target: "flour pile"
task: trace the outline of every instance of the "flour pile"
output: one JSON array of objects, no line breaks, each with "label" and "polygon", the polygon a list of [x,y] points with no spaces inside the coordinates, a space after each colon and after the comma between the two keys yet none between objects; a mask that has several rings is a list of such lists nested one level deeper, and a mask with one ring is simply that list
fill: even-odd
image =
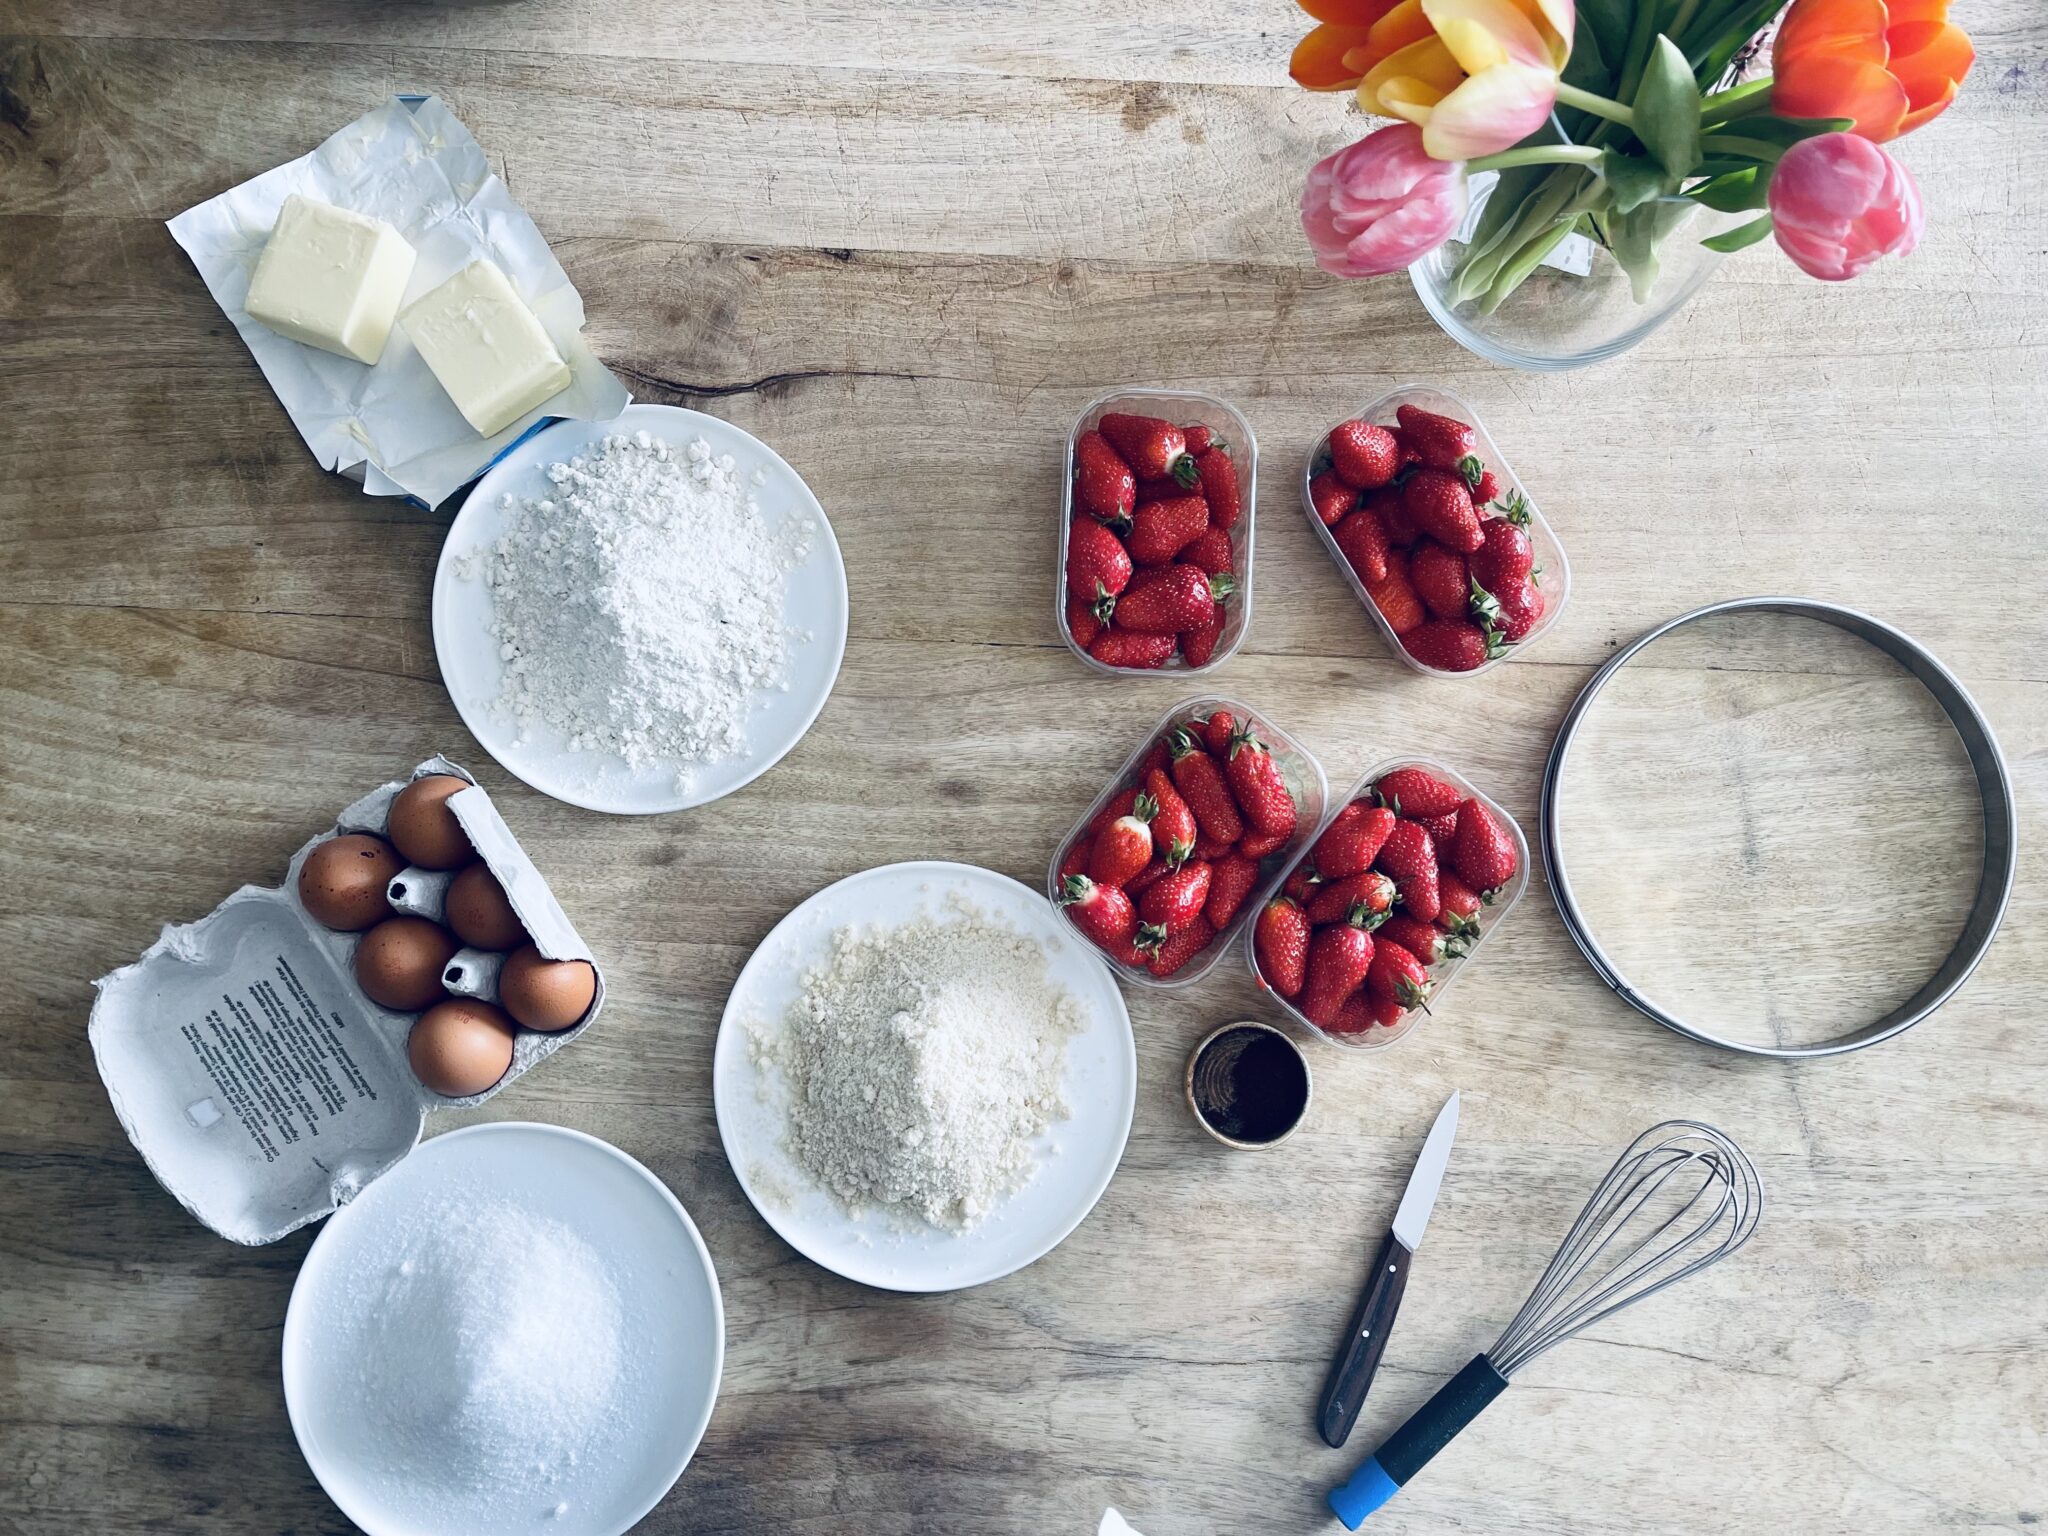
[{"label": "flour pile", "polygon": [[894,929],[843,929],[834,934],[831,958],[803,978],[801,995],[777,1028],[756,1024],[750,1032],[755,1060],[779,1067],[788,1089],[786,1146],[797,1165],[851,1209],[878,1207],[893,1216],[960,1230],[978,1224],[1001,1199],[1030,1182],[1038,1167],[1032,1139],[1069,1112],[1062,1086],[1067,1043],[1086,1023],[1080,1002],[1048,976],[1045,952],[1037,941],[965,907],[950,922],[922,916]]},{"label": "flour pile", "polygon": [[508,530],[465,574],[481,574],[493,597],[491,632],[505,670],[498,707],[525,735],[537,723],[565,732],[572,750],[614,754],[635,770],[652,762],[673,763],[685,788],[693,767],[744,753],[748,712],[757,690],[787,689],[793,634],[782,618],[789,573],[808,555],[817,523],[808,517],[771,527],[729,455],[714,457],[706,441],[694,439],[681,454],[642,431],[605,437],[596,448],[544,471],[555,491],[538,498],[504,498]]}]

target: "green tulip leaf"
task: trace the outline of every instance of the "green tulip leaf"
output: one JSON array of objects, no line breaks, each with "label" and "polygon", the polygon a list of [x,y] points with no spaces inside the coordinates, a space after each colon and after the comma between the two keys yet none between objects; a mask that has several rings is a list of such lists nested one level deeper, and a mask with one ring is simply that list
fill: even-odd
[{"label": "green tulip leaf", "polygon": [[1617,261],[1629,275],[1636,302],[1648,302],[1661,269],[1657,252],[1662,239],[1681,221],[1692,216],[1694,209],[1689,205],[1660,201],[1646,203],[1627,214],[1613,216],[1607,222],[1607,243]]},{"label": "green tulip leaf", "polygon": [[1567,77],[1605,95],[1612,82],[1611,70],[1618,66],[1626,53],[1635,7],[1631,0],[1578,0],[1572,60],[1576,61],[1591,41],[1601,65],[1600,84],[1591,84],[1574,77],[1568,62]]},{"label": "green tulip leaf", "polygon": [[1701,244],[1712,251],[1730,253],[1759,242],[1771,234],[1773,227],[1772,215],[1766,213],[1757,218],[1716,236],[1703,240]]},{"label": "green tulip leaf", "polygon": [[1627,213],[1672,189],[1674,184],[1657,162],[1642,156],[1626,155],[1610,147],[1602,151],[1600,174],[1610,194],[1610,206],[1617,213]]},{"label": "green tulip leaf", "polygon": [[1660,35],[1652,48],[1632,106],[1635,134],[1671,177],[1681,178],[1691,174],[1701,159],[1700,91],[1682,52],[1669,38]]},{"label": "green tulip leaf", "polygon": [[1739,118],[1708,132],[1702,144],[1706,153],[1713,154],[1718,136],[1755,140],[1785,148],[1804,139],[1827,133],[1845,131],[1853,125],[1854,119],[1797,119],[1768,114],[1754,114]]},{"label": "green tulip leaf", "polygon": [[1765,207],[1769,177],[1760,175],[1757,166],[1746,166],[1740,169],[1715,177],[1688,190],[1685,195],[1707,207],[1724,212],[1738,212]]}]

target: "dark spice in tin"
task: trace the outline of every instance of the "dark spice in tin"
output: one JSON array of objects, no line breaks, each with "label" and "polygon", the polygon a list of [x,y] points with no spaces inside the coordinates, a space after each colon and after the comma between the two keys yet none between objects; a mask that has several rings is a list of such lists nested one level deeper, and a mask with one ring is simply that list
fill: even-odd
[{"label": "dark spice in tin", "polygon": [[1259,1145],[1279,1140],[1297,1127],[1309,1098],[1309,1072],[1300,1052],[1288,1038],[1269,1028],[1243,1024],[1220,1033],[1203,1047],[1194,1063],[1190,1088],[1198,1114],[1220,1135],[1233,1141]]}]

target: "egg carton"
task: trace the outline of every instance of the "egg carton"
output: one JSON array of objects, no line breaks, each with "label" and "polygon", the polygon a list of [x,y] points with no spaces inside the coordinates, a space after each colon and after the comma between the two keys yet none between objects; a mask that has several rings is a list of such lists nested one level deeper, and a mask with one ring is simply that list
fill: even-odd
[{"label": "egg carton", "polygon": [[[592,1026],[605,1001],[604,974],[483,788],[461,767],[438,755],[345,808],[332,827],[298,849],[278,887],[243,886],[196,923],[169,926],[138,960],[99,979],[88,1031],[98,1068],[123,1127],[155,1176],[197,1219],[224,1237],[248,1245],[268,1244],[334,1211],[413,1150],[432,1111],[481,1104]],[[471,784],[446,801],[543,957],[588,960],[597,974],[595,997],[581,1021],[557,1033],[518,1032],[510,1069],[485,1093],[452,1100],[421,1086],[406,1062],[406,1038],[415,1016],[370,1002],[354,981],[353,954],[363,935],[329,930],[308,914],[298,895],[298,873],[310,851],[333,836],[354,832],[385,833],[390,804],[411,778],[450,774]],[[450,873],[407,868],[391,881],[389,896],[396,911],[438,918]],[[464,948],[451,959],[442,980],[454,995],[494,1000],[500,955]]]}]

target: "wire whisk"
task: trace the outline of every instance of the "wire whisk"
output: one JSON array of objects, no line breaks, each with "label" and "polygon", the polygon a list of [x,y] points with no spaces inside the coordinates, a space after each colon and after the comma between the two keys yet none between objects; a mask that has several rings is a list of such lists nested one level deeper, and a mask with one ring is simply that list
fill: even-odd
[{"label": "wire whisk", "polygon": [[1761,1181],[1750,1159],[1733,1140],[1714,1127],[1690,1120],[1671,1120],[1647,1129],[1621,1154],[1592,1194],[1522,1307],[1488,1353],[1477,1356],[1389,1438],[1348,1483],[1330,1494],[1330,1504],[1348,1528],[1356,1529],[1506,1388],[1513,1374],[1540,1354],[1598,1322],[1737,1251],[1753,1234],[1765,1204]]}]

